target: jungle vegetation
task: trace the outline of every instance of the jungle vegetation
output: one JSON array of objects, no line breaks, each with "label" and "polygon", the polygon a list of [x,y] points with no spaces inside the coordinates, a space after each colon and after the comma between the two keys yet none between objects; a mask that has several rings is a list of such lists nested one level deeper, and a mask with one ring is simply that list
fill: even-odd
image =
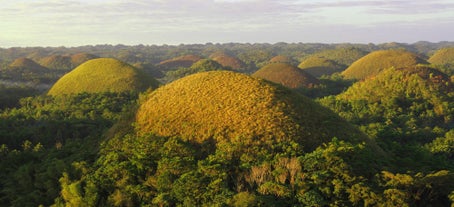
[{"label": "jungle vegetation", "polygon": [[[0,48],[0,187],[0,206],[422,206],[454,206],[454,95],[450,47],[454,47],[452,42],[418,42],[411,44],[398,43],[372,44],[329,44],[307,43],[245,44],[233,43],[220,44],[168,45],[101,45],[66,48],[57,47]],[[296,65],[312,58],[335,64],[337,69],[312,77],[316,83],[310,87],[293,87],[285,84],[307,73]],[[263,69],[272,77],[280,77],[279,81],[258,75]]]}]

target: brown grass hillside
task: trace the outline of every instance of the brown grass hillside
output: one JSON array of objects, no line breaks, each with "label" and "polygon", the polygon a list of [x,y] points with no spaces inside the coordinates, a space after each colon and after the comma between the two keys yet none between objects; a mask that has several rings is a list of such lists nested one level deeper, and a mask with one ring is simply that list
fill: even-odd
[{"label": "brown grass hillside", "polygon": [[275,56],[268,61],[271,63],[291,63],[292,61],[291,59],[286,56],[280,55],[276,55],[278,56]]},{"label": "brown grass hillside", "polygon": [[245,64],[242,61],[235,57],[230,56],[224,53],[220,53],[218,52],[211,55],[210,56],[211,59],[217,62],[223,66],[224,67],[229,68],[233,70],[240,70],[245,68]]},{"label": "brown grass hillside", "polygon": [[15,59],[9,66],[10,69],[18,68],[30,70],[30,71],[37,70],[41,71],[48,70],[48,69],[40,65],[34,61],[30,59],[26,58],[17,58],[19,59]]},{"label": "brown grass hillside", "polygon": [[255,72],[252,76],[260,78],[276,83],[278,83],[289,88],[293,88],[293,89],[305,87],[312,87],[320,83],[317,79],[308,73],[307,73],[291,65],[284,63],[272,63],[267,65]]},{"label": "brown grass hillside", "polygon": [[44,66],[51,69],[64,70],[71,70],[75,68],[81,64],[89,60],[94,59],[99,57],[96,56],[91,54],[85,53],[76,53],[78,54],[70,55],[53,55],[44,57],[39,60],[39,63]]},{"label": "brown grass hillside", "polygon": [[332,49],[328,50],[324,50],[320,52],[313,54],[312,56],[322,57],[333,61],[340,65],[346,66],[345,67],[345,68],[349,66],[354,62],[364,56],[368,54],[369,53],[365,51],[357,48],[351,47],[343,47],[341,48]]},{"label": "brown grass hillside", "polygon": [[346,67],[339,64],[332,60],[317,56],[312,56],[302,61],[297,67],[312,75],[316,77],[320,77],[324,75],[330,75],[337,72],[342,72],[345,68]]},{"label": "brown grass hillside", "polygon": [[322,107],[311,100],[285,88],[239,73],[224,71],[211,71],[188,76],[161,87],[150,94],[147,99],[140,107],[136,116],[137,128],[140,133],[152,133],[162,136],[176,136],[197,142],[203,142],[211,140],[218,142],[228,142],[239,144],[243,146],[264,146],[271,147],[283,141],[293,141],[302,145],[307,150],[311,150],[336,136],[340,139],[351,141],[355,143],[368,140],[359,131],[330,111]]},{"label": "brown grass hillside", "polygon": [[160,62],[160,63],[156,65],[161,69],[175,69],[181,67],[189,67],[196,62],[202,59],[200,56],[192,55],[184,55]]},{"label": "brown grass hillside", "polygon": [[444,48],[437,51],[429,58],[428,62],[429,62],[435,66],[438,67],[442,67],[445,72],[452,75],[453,73],[454,75],[454,47],[450,47],[452,48]]},{"label": "brown grass hillside", "polygon": [[376,75],[385,69],[392,67],[398,68],[415,66],[419,64],[427,64],[427,62],[413,53],[402,50],[381,50],[379,51],[372,52],[356,61],[342,73],[346,78],[353,79],[364,79],[368,77],[371,77]]},{"label": "brown grass hillside", "polygon": [[52,95],[74,94],[84,92],[94,93],[103,92],[117,92],[140,91],[145,90],[150,87],[157,88],[158,82],[140,70],[128,64],[112,58],[99,58],[97,59],[89,60],[65,75],[57,81],[47,94]]}]

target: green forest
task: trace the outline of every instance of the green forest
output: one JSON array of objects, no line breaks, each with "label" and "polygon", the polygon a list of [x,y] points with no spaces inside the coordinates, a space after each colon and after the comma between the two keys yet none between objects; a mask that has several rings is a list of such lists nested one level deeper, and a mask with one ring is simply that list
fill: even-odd
[{"label": "green forest", "polygon": [[240,43],[171,45],[95,45],[75,47],[30,47],[0,48],[0,206],[276,206],[345,206],[454,207],[454,42],[418,42],[411,44],[393,42],[381,44],[329,44],[307,43],[244,44]]}]

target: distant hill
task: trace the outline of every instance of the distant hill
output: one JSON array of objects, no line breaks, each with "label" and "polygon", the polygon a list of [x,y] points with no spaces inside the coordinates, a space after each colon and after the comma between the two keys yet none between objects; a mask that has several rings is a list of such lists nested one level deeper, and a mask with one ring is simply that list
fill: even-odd
[{"label": "distant hill", "polygon": [[245,69],[245,64],[239,59],[235,57],[233,57],[224,53],[221,53],[217,52],[219,53],[214,53],[211,55],[210,56],[211,59],[217,62],[223,66],[223,67],[230,68],[230,69],[240,71],[241,69]]},{"label": "distant hill", "polygon": [[391,67],[399,68],[404,67],[410,67],[415,66],[419,64],[428,64],[425,60],[417,56],[416,54],[402,50],[381,50],[372,52],[356,61],[342,73],[346,78],[351,79],[363,79],[377,75],[380,72]]},{"label": "distant hill", "polygon": [[104,92],[118,92],[141,91],[145,90],[150,87],[157,88],[158,82],[140,70],[128,64],[112,58],[99,58],[97,59],[89,60],[76,68],[59,79],[49,91],[48,94],[52,95],[75,94],[85,92],[93,93]]},{"label": "distant hill", "polygon": [[19,58],[15,60],[9,65],[9,68],[14,69],[20,68],[28,70],[32,72],[33,71],[45,71],[49,70],[45,67],[44,67],[32,60],[27,58]]},{"label": "distant hill", "polygon": [[201,59],[188,68],[182,68],[172,71],[170,71],[166,73],[167,81],[168,82],[181,78],[188,75],[197,73],[202,72],[212,71],[219,70],[225,70],[230,69],[223,66],[217,62],[213,60],[209,59]]},{"label": "distant hill", "polygon": [[324,57],[316,56],[315,55],[306,59],[299,64],[298,67],[308,73],[316,77],[320,77],[323,75],[330,75],[337,72],[342,72],[345,68],[346,67],[339,64],[332,60],[328,59]]},{"label": "distant hill", "polygon": [[273,82],[278,83],[289,88],[294,88],[292,89],[307,87],[312,87],[320,83],[319,82],[318,79],[300,69],[288,64],[284,63],[270,63],[262,68],[255,72],[252,76],[264,79]]},{"label": "distant hill", "polygon": [[454,75],[454,47],[450,47],[452,48],[445,48],[438,50],[429,58],[428,62],[436,66],[440,66],[445,68],[444,69],[451,75]]},{"label": "distant hill", "polygon": [[93,59],[100,58],[97,56],[92,54],[86,53],[78,53],[70,56],[71,58],[72,67],[74,68],[87,61]]},{"label": "distant hill", "polygon": [[78,54],[70,55],[53,55],[45,57],[39,60],[39,63],[44,66],[51,69],[62,70],[70,70],[89,60],[94,59],[99,57],[96,56],[91,54],[85,53],[76,53]]},{"label": "distant hill", "polygon": [[193,64],[203,58],[199,57],[201,56],[191,55],[186,55],[177,57],[167,60],[162,61],[156,66],[159,68],[165,70],[172,69],[176,69],[180,67],[189,67]]},{"label": "distant hill", "polygon": [[268,61],[271,63],[286,63],[290,64],[292,61],[291,59],[286,56],[280,55],[276,55],[278,56],[275,56]]},{"label": "distant hill", "polygon": [[[430,142],[439,135],[440,131],[443,133],[452,130],[454,113],[452,103],[454,103],[453,88],[453,84],[448,76],[438,70],[425,66],[414,66],[395,69],[393,68],[386,69],[374,77],[356,83],[347,90],[334,98],[331,103],[326,104],[349,121],[365,128],[369,132],[371,136],[377,136],[387,140],[392,139],[403,143],[416,142],[424,144]],[[331,99],[328,97],[322,102]]]},{"label": "distant hill", "polygon": [[367,54],[368,54],[368,52],[358,48],[352,47],[344,47],[340,48],[332,49],[328,50],[324,50],[320,52],[314,54],[309,57],[311,57],[315,56],[316,57],[321,57],[335,62],[339,65],[343,65],[346,68],[352,64],[354,62]]},{"label": "distant hill", "polygon": [[225,71],[211,71],[188,76],[161,87],[150,94],[148,98],[140,107],[136,115],[137,127],[140,133],[153,133],[160,136],[177,136],[183,139],[201,143],[211,140],[218,142],[226,142],[237,143],[241,142],[241,146],[272,146],[282,142],[292,142],[301,143],[306,150],[312,150],[321,144],[329,141],[334,137],[356,143],[364,141],[369,142],[364,135],[330,111],[320,106],[308,98],[299,95],[295,92],[243,74]]}]

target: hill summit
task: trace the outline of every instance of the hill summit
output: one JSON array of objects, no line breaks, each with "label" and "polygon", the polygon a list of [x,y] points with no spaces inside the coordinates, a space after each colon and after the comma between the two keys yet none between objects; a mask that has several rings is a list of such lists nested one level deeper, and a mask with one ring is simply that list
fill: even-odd
[{"label": "hill summit", "polygon": [[428,64],[425,60],[410,52],[402,50],[381,50],[372,52],[356,61],[342,73],[346,78],[353,79],[363,79],[377,75],[379,73],[385,69],[392,67],[398,68],[415,66],[419,64]]},{"label": "hill summit", "polygon": [[300,69],[286,63],[271,63],[261,68],[251,76],[264,79],[273,82],[278,83],[289,88],[294,88],[292,89],[307,87],[312,87],[315,85],[319,84],[318,79]]},{"label": "hill summit", "polygon": [[234,57],[231,56],[221,52],[218,52],[213,54],[209,57],[213,60],[217,62],[224,67],[229,68],[233,70],[240,70],[245,68],[245,64],[240,60],[238,58]]},{"label": "hill summit", "polygon": [[270,147],[282,142],[296,142],[308,150],[313,150],[322,143],[329,141],[335,136],[341,139],[348,140],[355,143],[365,141],[365,136],[356,129],[329,110],[322,107],[310,99],[288,89],[274,84],[242,74],[228,71],[210,71],[187,76],[162,87],[151,93],[148,98],[140,107],[136,115],[137,129],[140,133],[153,133],[160,136],[176,136],[186,140],[202,143],[208,141],[241,143],[245,146],[264,146]]},{"label": "hill summit", "polygon": [[323,75],[330,75],[334,73],[343,71],[345,68],[344,66],[340,65],[334,61],[323,57],[315,56],[311,56],[299,64],[298,67],[308,73],[316,77],[319,77]]},{"label": "hill summit", "polygon": [[28,58],[17,58],[19,59],[15,59],[9,66],[9,68],[21,68],[33,70],[46,70],[48,69],[40,65],[34,61]]},{"label": "hill summit", "polygon": [[104,92],[116,92],[143,91],[150,87],[157,87],[157,81],[138,69],[128,64],[118,60],[110,58],[99,58],[97,59],[89,60],[76,68],[59,79],[49,91],[48,94],[52,95],[73,94],[85,92],[93,93]]}]

